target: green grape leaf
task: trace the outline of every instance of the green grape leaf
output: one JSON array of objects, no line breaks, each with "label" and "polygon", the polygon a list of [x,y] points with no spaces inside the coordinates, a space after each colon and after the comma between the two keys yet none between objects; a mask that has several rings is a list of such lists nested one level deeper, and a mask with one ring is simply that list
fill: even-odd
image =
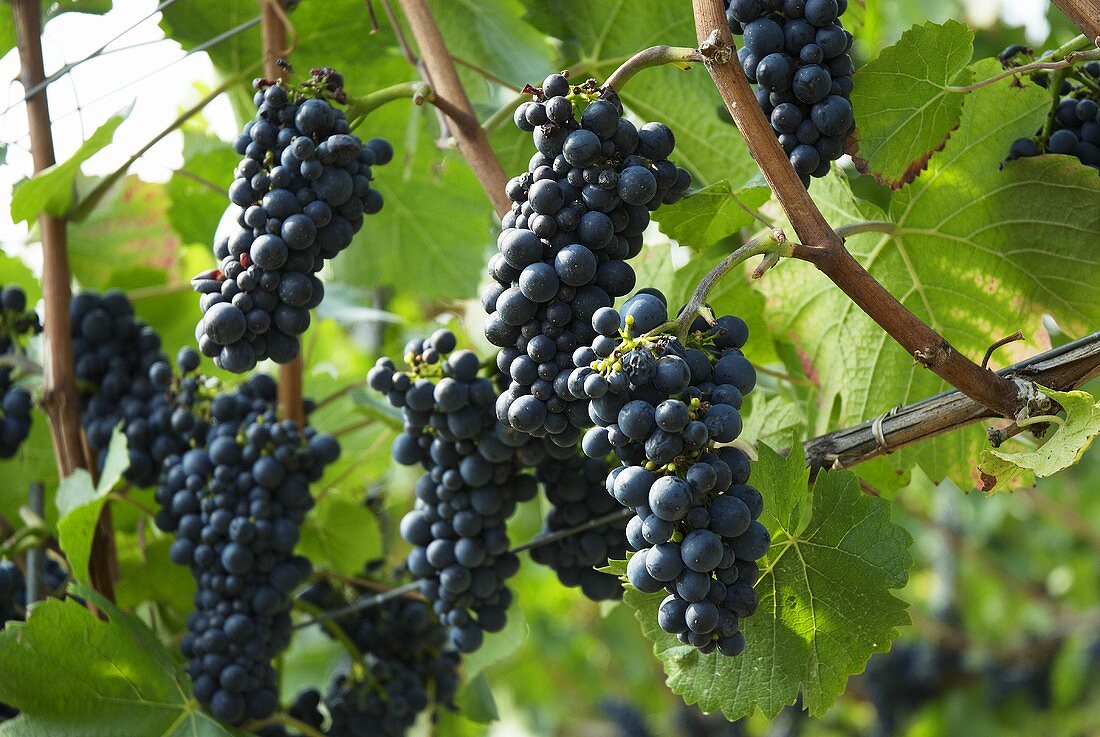
[{"label": "green grape leaf", "polygon": [[1006,487],[1006,482],[1022,471],[1029,472],[1040,478],[1051,476],[1076,464],[1100,431],[1100,405],[1091,394],[1084,391],[1059,392],[1039,386],[1041,392],[1054,400],[1065,410],[1064,424],[1056,424],[1054,431],[1037,449],[1013,452],[995,448],[986,449],[982,452],[979,467],[983,481],[982,491],[996,491]]},{"label": "green grape leaf", "polygon": [[111,143],[114,132],[127,117],[128,109],[114,115],[92,133],[69,159],[37,173],[34,177],[17,185],[12,194],[10,210],[14,222],[30,222],[43,213],[56,216],[66,215],[73,203],[77,177],[82,163]]},{"label": "green grape leaf", "polygon": [[[176,256],[178,241],[164,236],[168,230],[165,214],[169,201],[163,184],[143,182],[135,174],[120,179],[106,191],[94,209],[82,220],[68,222],[70,263],[74,277],[84,288],[101,289],[115,287],[123,289],[142,288],[165,283],[167,267]],[[86,179],[81,175],[76,181],[81,182]]]},{"label": "green grape leaf", "polygon": [[895,45],[883,50],[878,57],[861,68],[856,74],[852,100],[857,122],[858,153],[856,159],[862,170],[873,172],[880,181],[896,189],[914,179],[925,167],[933,152],[940,148],[960,120],[964,94],[950,91],[947,87],[967,85],[974,75],[967,66],[973,53],[973,32],[963,23],[949,19],[943,26],[929,23],[915,27],[906,32]]},{"label": "green grape leaf", "polygon": [[62,480],[59,486],[55,502],[59,512],[58,527],[59,543],[69,561],[75,578],[79,581],[87,581],[92,544],[97,521],[111,491],[118,486],[128,465],[128,455],[126,439],[119,426],[112,434],[104,467],[98,486],[93,485],[91,475],[81,468]]},{"label": "green grape leaf", "polygon": [[514,605],[509,608],[505,628],[497,633],[486,633],[482,647],[473,653],[464,655],[463,661],[467,678],[472,679],[494,664],[510,656],[520,648],[529,635],[529,627],[522,609],[518,606]]},{"label": "green grape leaf", "polygon": [[232,179],[234,169],[240,158],[229,144],[204,132],[192,121],[183,127],[183,167],[173,173],[166,186],[169,203],[166,214],[169,222],[184,244],[199,243],[208,248],[212,245],[218,223],[229,204],[227,188]]},{"label": "green grape leaf", "polygon": [[701,249],[737,234],[740,229],[754,225],[756,212],[770,197],[770,190],[766,187],[754,186],[737,189],[727,180],[722,180],[693,193],[688,197],[675,204],[663,207],[654,213],[654,218],[658,221],[661,232],[685,246]]},{"label": "green grape leaf", "polygon": [[499,711],[489,683],[484,673],[479,673],[467,682],[458,694],[456,702],[461,714],[467,719],[480,724],[488,724],[499,719]]},{"label": "green grape leaf", "polygon": [[801,403],[783,395],[767,395],[758,390],[749,395],[746,409],[744,427],[740,437],[748,442],[778,446],[787,442],[793,434],[803,434],[805,423]]},{"label": "green grape leaf", "polygon": [[196,584],[187,567],[173,564],[167,554],[174,539],[169,534],[143,540],[140,535],[116,529],[119,577],[115,583],[116,603],[132,611],[143,602],[152,601],[168,605],[181,615],[189,612],[194,606],[193,600]]},{"label": "green grape leaf", "polygon": [[[863,220],[891,219],[898,226],[894,234],[864,234],[847,239],[849,251],[887,290],[964,354],[978,361],[992,342],[1021,329],[1026,336],[1043,336],[1042,314],[1051,314],[1069,335],[1090,333],[1100,321],[1100,254],[1094,246],[1100,239],[1100,177],[1071,157],[1049,155],[1001,164],[1012,141],[1041,127],[1050,103],[1048,93],[1036,85],[1018,86],[1006,80],[968,94],[958,129],[930,161],[927,172],[891,197],[889,214],[853,196],[845,180],[836,174],[814,183],[814,198],[833,227]],[[811,425],[814,434],[872,419],[896,406],[936,394],[946,385],[916,362],[810,264],[783,263],[763,280],[773,334],[791,335],[806,373],[815,377],[820,388],[819,413]],[[977,425],[890,455],[899,468],[917,461],[936,482],[949,476],[965,489],[973,487],[973,461],[986,439]],[[1046,347],[1033,338],[1000,350],[995,359],[1003,366]],[[975,66],[978,78],[992,77],[998,65],[990,59]]]},{"label": "green grape leaf", "polygon": [[[474,64],[521,89],[525,84],[540,84],[543,78],[555,68],[553,60],[555,53],[547,37],[520,19],[525,9],[519,0],[463,0],[443,2],[437,0],[431,3],[433,13],[444,37],[451,55]],[[483,89],[488,94],[487,84],[476,73],[460,64],[459,70],[469,81],[463,79],[468,91],[475,96]]]},{"label": "green grape leaf", "polygon": [[351,576],[361,572],[365,561],[378,558],[382,555],[381,537],[377,517],[364,505],[362,487],[347,486],[327,489],[319,496],[315,507],[311,510],[302,526],[298,552],[319,564],[323,562],[330,569],[342,575]]},{"label": "green grape leaf", "polygon": [[190,682],[180,665],[139,618],[122,612],[92,590],[77,586],[72,593],[91,601],[110,618],[103,622],[74,600],[49,599],[35,606],[26,622],[9,622],[0,635],[0,659],[6,666],[0,670],[0,700],[19,709],[19,716],[0,725],[2,737],[51,737],[74,734],[90,737],[117,737],[122,734],[155,737],[243,737],[243,733],[220,724],[203,712],[192,695]]},{"label": "green grape leaf", "polygon": [[889,503],[860,492],[856,477],[847,471],[820,473],[813,487],[798,443],[786,459],[762,445],[752,481],[766,500],[761,520],[773,535],[772,548],[761,562],[762,576],[755,586],[761,601],[756,614],[741,621],[747,649],[738,658],[703,654],[660,629],[656,612],[665,594],[643,594],[628,586],[623,600],[635,610],[645,635],[654,642],[654,650],[664,667],[669,687],[689,704],[697,704],[703,711],[720,711],[732,721],[759,710],[771,718],[802,694],[803,703],[813,716],[823,714],[843,691],[849,675],[862,672],[871,653],[885,651],[909,619],[905,603],[890,592],[907,584],[911,539],[905,530],[889,520]]}]

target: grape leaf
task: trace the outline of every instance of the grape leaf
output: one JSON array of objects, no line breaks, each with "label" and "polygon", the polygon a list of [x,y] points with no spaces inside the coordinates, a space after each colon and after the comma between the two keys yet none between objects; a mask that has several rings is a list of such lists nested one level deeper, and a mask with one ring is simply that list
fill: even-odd
[{"label": "grape leaf", "polygon": [[[847,247],[869,272],[906,306],[972,359],[980,358],[992,341],[1021,329],[1026,336],[1043,336],[1042,314],[1051,314],[1069,334],[1086,334],[1100,323],[1100,254],[1094,246],[1100,239],[1100,177],[1071,157],[1048,155],[1001,165],[1011,141],[1040,127],[1049,105],[1048,92],[1034,85],[1017,86],[1007,80],[968,94],[959,127],[922,176],[892,196],[889,215],[854,197],[843,178],[834,175],[814,183],[814,198],[832,226],[887,217],[898,225],[895,234],[866,234],[848,238]],[[817,432],[869,420],[897,405],[934,395],[946,385],[919,365],[811,265],[786,262],[764,280],[773,332],[791,336],[820,386],[819,413],[812,427]],[[985,439],[979,426],[943,436],[891,457],[900,467],[917,460],[935,481],[950,476],[964,488],[972,487],[973,458]],[[1046,348],[1034,338],[1000,350],[995,358],[1003,365]],[[987,61],[976,66],[976,75],[983,78],[996,72],[997,62]]]},{"label": "grape leaf", "polygon": [[1042,393],[1054,400],[1065,410],[1064,424],[1057,425],[1054,431],[1038,449],[1014,452],[995,448],[983,450],[978,468],[982,473],[983,491],[995,491],[1005,488],[1004,480],[1009,480],[1022,471],[1028,471],[1041,478],[1051,476],[1076,464],[1100,431],[1100,403],[1089,393],[1082,391],[1061,392],[1040,387]]},{"label": "grape leaf", "polygon": [[505,629],[498,632],[486,634],[481,648],[462,657],[467,679],[471,679],[482,674],[485,669],[515,653],[525,641],[529,633],[529,627],[521,607],[514,605],[508,609]]},{"label": "grape leaf", "polygon": [[184,244],[200,243],[209,248],[213,242],[216,228],[229,203],[226,189],[232,180],[233,171],[240,158],[227,143],[200,131],[193,122],[183,127],[183,167],[174,172],[165,187],[170,203],[166,213],[169,222]]},{"label": "grape leaf", "polygon": [[786,459],[762,444],[758,463],[754,464],[754,483],[766,500],[761,520],[773,535],[772,549],[761,562],[762,574],[755,587],[761,599],[757,613],[741,622],[747,645],[742,656],[705,655],[659,629],[656,611],[665,594],[643,594],[628,586],[624,599],[635,610],[645,635],[654,641],[654,650],[664,667],[669,687],[689,704],[698,704],[703,711],[721,711],[731,721],[760,710],[770,718],[802,694],[803,703],[812,716],[823,714],[844,690],[848,677],[862,671],[873,652],[885,651],[909,619],[905,603],[890,592],[907,584],[912,539],[904,529],[889,520],[889,503],[860,492],[855,476],[846,471],[821,473],[811,489],[800,444],[796,443]]},{"label": "grape leaf", "polygon": [[85,469],[78,469],[60,482],[55,502],[59,511],[58,530],[59,543],[70,563],[74,575],[79,582],[87,580],[93,538],[97,522],[108,495],[122,481],[122,475],[128,466],[128,455],[126,439],[119,426],[112,434],[104,467],[98,486],[93,484],[91,475]]},{"label": "grape leaf", "polygon": [[364,562],[380,557],[382,553],[381,538],[377,518],[365,505],[362,498],[362,487],[347,486],[343,489],[328,489],[320,495],[315,506],[308,515],[302,526],[298,552],[318,564],[322,563],[341,575],[352,576],[362,571]]},{"label": "grape leaf", "polygon": [[770,197],[770,189],[757,186],[735,189],[729,180],[723,180],[694,192],[688,197],[675,204],[663,207],[654,213],[654,217],[659,223],[661,232],[685,246],[701,249],[714,244],[737,233],[741,228],[750,227],[755,221],[755,213]]},{"label": "grape leaf", "polygon": [[152,601],[168,605],[178,612],[184,614],[192,610],[196,584],[188,568],[172,563],[168,555],[173,539],[169,534],[149,540],[119,529],[116,517],[116,536],[118,556],[119,577],[115,584],[115,596],[118,604],[132,610],[143,602]]},{"label": "grape leaf", "polygon": [[219,724],[201,710],[180,663],[167,651],[154,634],[137,617],[122,612],[90,589],[75,586],[73,594],[91,600],[110,620],[101,621],[74,600],[49,599],[35,606],[26,622],[9,622],[0,636],[0,699],[20,710],[19,716],[0,725],[2,737],[52,737],[79,734],[83,737],[117,737],[122,734],[149,737],[243,737],[243,733]]},{"label": "grape leaf", "polygon": [[163,184],[143,182],[135,174],[121,179],[107,190],[94,209],[90,210],[86,218],[68,223],[70,263],[74,276],[83,287],[93,289],[146,287],[165,282],[167,268],[172,264],[178,253],[178,240],[165,236],[168,231],[165,214],[169,201]]},{"label": "grape leaf", "polygon": [[73,204],[76,181],[82,163],[111,143],[114,132],[127,117],[128,109],[111,117],[91,134],[69,159],[39,172],[32,178],[17,185],[12,194],[10,209],[13,222],[31,222],[42,213],[58,216],[64,216]]},{"label": "grape leaf", "polygon": [[[538,84],[554,67],[552,61],[554,53],[547,37],[522,21],[523,5],[517,0],[475,0],[441,1],[437,0],[431,3],[433,12],[451,54],[492,73],[519,88],[529,83]],[[485,84],[469,84],[464,80],[468,90],[476,91]],[[470,70],[468,77],[470,81],[483,79]],[[464,66],[459,66],[460,73],[468,71]]]},{"label": "grape leaf", "polygon": [[479,673],[475,676],[471,677],[461,690],[456,699],[456,704],[465,718],[480,724],[488,724],[499,719],[499,711],[489,683],[484,673]]},{"label": "grape leaf", "polygon": [[959,122],[965,95],[949,91],[946,87],[967,85],[974,75],[967,66],[973,53],[973,32],[963,23],[951,20],[942,25],[929,23],[909,29],[895,45],[883,50],[878,57],[861,68],[855,76],[851,102],[856,112],[858,147],[857,161],[865,171],[870,170],[882,182],[896,189],[915,178],[925,167],[930,156],[939,148]]}]

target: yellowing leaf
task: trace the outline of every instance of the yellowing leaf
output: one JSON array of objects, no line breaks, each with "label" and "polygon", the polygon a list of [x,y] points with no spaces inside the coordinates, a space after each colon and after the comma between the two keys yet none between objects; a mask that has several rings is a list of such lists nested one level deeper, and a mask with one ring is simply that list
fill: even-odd
[{"label": "yellowing leaf", "polygon": [[1022,472],[1030,472],[1040,478],[1051,476],[1076,464],[1100,431],[1100,403],[1089,393],[1082,391],[1061,392],[1040,387],[1043,393],[1060,404],[1065,411],[1065,421],[1035,450],[1013,452],[1000,449],[987,449],[982,452],[979,469],[983,475],[983,491],[996,491],[1008,487],[1013,477]]}]

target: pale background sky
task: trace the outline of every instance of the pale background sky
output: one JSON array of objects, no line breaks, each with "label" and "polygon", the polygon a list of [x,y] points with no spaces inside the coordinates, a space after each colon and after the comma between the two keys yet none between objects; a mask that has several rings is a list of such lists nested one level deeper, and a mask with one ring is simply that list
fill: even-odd
[{"label": "pale background sky", "polygon": [[[182,108],[202,97],[196,84],[208,88],[216,83],[214,68],[204,52],[187,57],[176,42],[165,39],[158,25],[157,3],[152,0],[121,0],[105,15],[64,14],[50,21],[45,28],[44,53],[47,74],[90,54],[107,41],[126,31],[107,48],[117,50],[82,64],[48,87],[57,160],[62,161],[72,155],[86,137],[116,112],[134,103],[130,116],[115,133],[114,142],[82,166],[89,176],[111,172],[152,136],[170,124]],[[0,60],[0,79],[9,80],[0,94],[0,142],[8,146],[6,163],[0,167],[0,243],[8,253],[17,251],[26,238],[26,226],[12,224],[9,212],[12,185],[32,172],[24,104],[18,102],[24,93],[18,81],[19,61],[14,48]],[[1044,18],[1049,0],[971,0],[968,4],[969,18],[977,24],[988,23],[999,16],[1009,25],[1026,25],[1029,40],[1040,43],[1050,31]],[[129,171],[148,181],[165,181],[182,163],[182,134],[176,131],[144,155]],[[208,105],[203,113],[214,134],[229,142],[236,138],[236,124],[228,101],[223,97]]]}]

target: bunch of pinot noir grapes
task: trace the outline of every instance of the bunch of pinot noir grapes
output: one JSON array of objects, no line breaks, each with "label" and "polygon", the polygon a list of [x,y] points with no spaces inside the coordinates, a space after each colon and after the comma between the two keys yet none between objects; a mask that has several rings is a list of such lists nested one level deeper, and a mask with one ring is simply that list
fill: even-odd
[{"label": "bunch of pinot noir grapes", "polygon": [[[414,546],[407,560],[408,570],[422,582],[422,590],[436,614],[449,628],[452,644],[459,652],[472,652],[480,647],[484,633],[502,630],[513,595],[504,582],[518,571],[519,558],[510,552],[505,523],[519,503],[536,497],[537,482],[522,470],[545,460],[551,447],[502,425],[493,413],[497,392],[490,379],[479,376],[480,360],[471,350],[456,350],[455,334],[441,329],[427,339],[411,341],[404,352],[409,371],[399,371],[392,360],[383,357],[369,373],[368,384],[404,412],[404,431],[395,439],[392,450],[395,461],[404,465],[420,465],[426,470],[416,483],[416,505],[400,522],[401,537]],[[574,449],[557,449],[559,457],[572,456]]]},{"label": "bunch of pinot noir grapes", "polygon": [[746,77],[756,85],[758,101],[803,184],[808,187],[812,177],[823,177],[828,174],[832,162],[844,153],[846,139],[854,129],[854,116],[850,98],[854,68],[850,54],[853,37],[841,24],[840,17],[847,8],[848,0],[727,0],[727,16],[731,32],[744,38],[738,56]]},{"label": "bunch of pinot noir grapes", "polygon": [[[174,375],[157,331],[135,316],[134,309],[124,292],[111,290],[100,295],[88,291],[76,295],[69,304],[75,371],[81,402],[81,422],[92,450],[96,453],[98,466],[103,468],[113,431],[120,423],[127,440],[129,460],[125,477],[140,488],[154,485],[166,459],[187,449],[187,438],[173,422],[173,412],[167,396]],[[198,367],[199,357],[192,349],[180,352],[181,370],[190,371]]]},{"label": "bunch of pinot noir grapes", "polygon": [[[437,620],[426,602],[398,598],[339,617],[336,622],[363,656],[367,676],[357,676],[355,670],[334,680],[323,701],[332,721],[324,733],[330,737],[403,737],[411,728],[419,715],[433,703],[453,710],[458,683],[459,656],[450,646],[448,629]],[[300,597],[322,611],[343,608],[357,600],[359,593],[351,600],[325,580],[310,586]]]},{"label": "bunch of pinot noir grapes", "polygon": [[[1052,126],[1036,132],[1035,136],[1017,139],[1010,145],[1009,160],[1037,156],[1045,153],[1062,154],[1076,157],[1082,163],[1100,173],[1100,95],[1095,91],[1100,80],[1100,62],[1090,62],[1082,67],[1074,69],[1061,82],[1054,104]],[[1007,67],[1018,61],[1031,62],[1030,54],[1020,47],[1011,47],[999,56]],[[1031,80],[1048,87],[1051,83],[1049,74],[1044,72],[1033,75]],[[1020,59],[1022,53],[1026,58]]]},{"label": "bunch of pinot noir grapes", "polygon": [[634,289],[636,277],[627,260],[639,254],[652,209],[681,199],[692,182],[689,173],[667,160],[676,145],[672,131],[664,124],[651,122],[639,128],[623,117],[621,106],[613,92],[601,92],[593,80],[574,88],[562,74],[551,74],[539,89],[529,88],[536,99],[518,106],[514,120],[519,129],[532,132],[537,150],[524,173],[509,180],[506,191],[514,205],[503,218],[498,250],[488,265],[493,281],[481,295],[488,317],[484,331],[490,343],[501,348],[497,358],[498,369],[512,381],[497,403],[497,417],[514,429],[534,435],[548,435],[561,447],[574,447],[588,419],[568,407],[572,397],[564,390],[563,373],[573,368],[572,352],[594,339],[590,324],[593,313]]},{"label": "bunch of pinot noir grapes", "polygon": [[[603,566],[609,559],[620,560],[626,558],[627,544],[625,532],[627,521],[625,516],[579,534],[531,549],[531,559],[553,569],[563,585],[580,587],[585,596],[595,601],[621,599],[622,587],[616,576],[595,570],[594,566]],[[605,459],[592,459],[580,454],[563,461],[553,459],[536,468],[536,477],[542,484],[551,507],[546,516],[543,533],[551,533],[574,528],[622,509],[606,492],[603,484],[611,468]]]},{"label": "bunch of pinot noir grapes", "polygon": [[155,495],[162,508],[156,519],[159,528],[177,534],[169,553],[175,564],[188,565],[198,584],[194,610],[188,617],[188,631],[181,643],[197,698],[222,722],[236,724],[270,715],[278,705],[276,674],[270,662],[289,644],[291,634],[290,593],[310,575],[311,563],[294,552],[303,519],[313,503],[310,486],[339,455],[339,445],[333,437],[277,419],[275,381],[263,374],[252,377],[235,389],[208,397],[203,384],[191,376],[177,398],[180,410],[191,412],[197,426],[189,430],[196,439],[192,448],[167,460]]},{"label": "bunch of pinot noir grapes", "polygon": [[394,149],[385,139],[373,139],[364,144],[351,133],[345,114],[328,100],[346,101],[342,76],[328,68],[313,70],[313,80],[296,93],[279,83],[259,79],[254,99],[258,113],[245,127],[234,149],[245,158],[238,164],[229,193],[231,203],[241,208],[233,233],[216,241],[213,249],[220,267],[192,279],[193,288],[202,294],[200,303],[204,316],[195,330],[200,350],[223,369],[238,373],[248,371],[265,358],[285,364],[299,355],[299,336],[310,326],[310,311],[321,303],[325,287],[316,275],[330,259],[346,248],[363,225],[365,215],[377,213],[384,203],[381,194],[371,187],[372,167],[390,162]]},{"label": "bunch of pinot noir grapes", "polygon": [[594,357],[591,366],[577,369],[568,380],[589,398],[589,412],[596,425],[585,434],[581,445],[588,456],[601,459],[613,452],[622,464],[608,475],[605,486],[619,503],[636,511],[625,532],[634,553],[627,566],[628,581],[641,592],[654,593],[666,588],[670,595],[660,604],[659,626],[705,653],[741,654],[745,644],[738,618],[752,615],[759,603],[753,585],[759,573],[756,561],[767,552],[771,536],[757,520],[763,509],[762,495],[747,483],[751,464],[744,452],[726,445],[737,438],[743,426],[739,412],[744,398],[755,386],[756,372],[740,350],[748,339],[747,325],[737,317],[724,316],[712,328],[701,318],[696,320],[686,344],[675,336],[647,334],[668,321],[667,304],[658,292],[646,292],[629,299],[619,311],[603,307],[593,316],[593,328],[599,335],[590,349]]},{"label": "bunch of pinot noir grapes", "polygon": [[0,458],[12,458],[29,434],[32,420],[32,397],[29,391],[14,382],[18,372],[17,363],[25,354],[26,347],[24,342],[27,336],[39,334],[43,330],[37,312],[27,309],[27,298],[22,288],[16,285],[7,285],[0,290],[0,356],[10,359],[0,366],[0,408],[2,412],[2,423],[0,427]]}]

